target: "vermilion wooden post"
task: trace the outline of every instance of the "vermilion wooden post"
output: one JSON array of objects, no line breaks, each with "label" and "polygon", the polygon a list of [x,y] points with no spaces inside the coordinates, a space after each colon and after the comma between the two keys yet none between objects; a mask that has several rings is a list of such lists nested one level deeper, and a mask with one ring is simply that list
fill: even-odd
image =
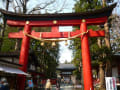
[{"label": "vermilion wooden post", "polygon": [[[19,64],[23,65],[20,69],[25,72],[27,71],[28,59],[29,48],[29,44],[30,38],[29,37],[24,35],[22,41],[21,49],[20,54]],[[24,90],[25,86],[25,81],[26,77],[22,75],[18,75],[18,86],[19,84],[18,90]],[[31,31],[31,27],[29,25],[29,21],[27,21],[25,25],[24,30],[25,33],[29,33],[30,35]]]},{"label": "vermilion wooden post", "polygon": [[[83,71],[83,76],[84,80],[83,78],[84,82],[84,90],[95,90],[93,89],[92,76],[91,62],[90,57],[89,45],[88,38],[88,34],[85,34],[81,36],[81,43],[82,57]],[[85,20],[82,20],[81,26],[80,27],[81,33],[87,32],[87,25]]]}]

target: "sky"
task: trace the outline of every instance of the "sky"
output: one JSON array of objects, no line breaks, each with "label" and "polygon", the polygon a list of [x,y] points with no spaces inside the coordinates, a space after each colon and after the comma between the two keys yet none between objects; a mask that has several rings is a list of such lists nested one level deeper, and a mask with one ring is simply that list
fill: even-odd
[{"label": "sky", "polygon": [[[68,45],[66,47],[65,42],[66,41],[59,42],[60,46],[60,53],[59,51],[60,55],[60,58],[59,59],[60,63],[64,63],[65,61],[70,62],[71,62],[72,58],[73,58],[72,55],[72,50],[69,49],[70,40],[66,42],[68,42]],[[67,32],[72,31],[72,27],[68,27],[70,26],[66,27],[60,27],[59,30],[60,32],[69,31]]]}]

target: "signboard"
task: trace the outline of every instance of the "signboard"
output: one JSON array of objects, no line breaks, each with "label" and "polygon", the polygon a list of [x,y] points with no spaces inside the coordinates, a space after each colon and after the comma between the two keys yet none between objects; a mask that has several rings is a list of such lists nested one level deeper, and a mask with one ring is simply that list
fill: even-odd
[{"label": "signboard", "polygon": [[106,83],[106,90],[117,90],[116,82],[116,78],[114,77],[105,77]]},{"label": "signboard", "polygon": [[32,80],[28,80],[28,87],[33,87],[34,85],[33,86],[33,81]]}]

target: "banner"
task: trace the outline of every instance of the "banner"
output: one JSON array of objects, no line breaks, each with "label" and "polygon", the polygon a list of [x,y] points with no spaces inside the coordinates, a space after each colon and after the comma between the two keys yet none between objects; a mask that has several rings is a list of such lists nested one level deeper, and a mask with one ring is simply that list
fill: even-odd
[{"label": "banner", "polygon": [[117,90],[116,82],[116,78],[114,77],[105,77],[106,83],[106,90]]}]

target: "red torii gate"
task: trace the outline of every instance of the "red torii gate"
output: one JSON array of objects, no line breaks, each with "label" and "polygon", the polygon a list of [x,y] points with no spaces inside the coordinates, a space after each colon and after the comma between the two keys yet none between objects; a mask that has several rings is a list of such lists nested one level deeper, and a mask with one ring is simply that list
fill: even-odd
[{"label": "red torii gate", "polygon": [[[110,15],[112,10],[116,5],[117,4],[115,4],[108,7],[98,10],[90,12],[81,13],[75,14],[57,14],[39,15],[25,15],[21,14],[21,15],[9,12],[2,10],[1,11],[4,15],[7,20],[7,24],[11,26],[22,27],[24,27],[24,33],[20,31],[21,32],[15,33],[9,33],[9,38],[22,38],[22,42],[20,56],[19,64],[22,64],[23,66],[24,67],[19,68],[25,72],[26,72],[27,68],[28,60],[29,42],[30,38],[29,36],[23,34],[28,34],[33,36],[34,37],[39,38],[43,38],[47,39],[52,38],[69,38],[69,36],[72,37],[79,34],[83,34],[82,35],[78,37],[81,38],[82,59],[83,69],[84,86],[84,90],[91,90],[95,89],[93,87],[92,73],[90,55],[89,46],[88,37],[101,37],[105,35],[104,31],[93,31],[92,29],[88,30],[87,29],[87,25],[97,25],[104,24],[107,20],[108,16]],[[80,26],[80,30],[76,30],[75,32],[69,32],[71,33],[65,32],[59,32],[58,30],[58,26],[75,26],[78,25]],[[31,31],[31,27],[40,27],[43,26],[50,26],[52,27],[52,31],[50,32],[39,32]],[[25,76],[21,75],[18,76],[19,86],[19,90],[24,90],[25,84]]]}]

